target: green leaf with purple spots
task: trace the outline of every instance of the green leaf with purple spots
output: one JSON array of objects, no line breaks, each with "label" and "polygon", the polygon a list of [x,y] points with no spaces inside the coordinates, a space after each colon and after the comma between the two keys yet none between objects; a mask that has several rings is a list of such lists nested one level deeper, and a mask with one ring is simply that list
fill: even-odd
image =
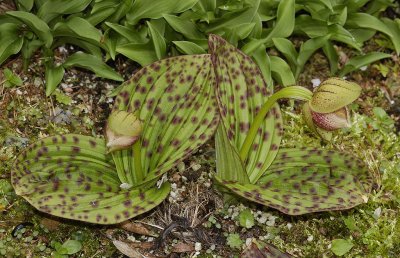
[{"label": "green leaf with purple spots", "polygon": [[[226,129],[226,133],[230,142],[238,153],[243,146],[244,141],[254,118],[262,106],[268,99],[271,94],[259,69],[252,59],[237,49],[219,36],[214,35],[210,35],[209,41],[211,57],[215,70],[217,85],[216,94],[222,122]],[[243,160],[250,182],[254,183],[259,179],[275,158],[279,147],[282,135],[282,120],[279,106],[276,104],[267,115],[258,132],[253,142],[248,156]]]},{"label": "green leaf with purple spots", "polygon": [[249,244],[241,254],[241,258],[253,258],[257,257],[274,258],[289,258],[294,257],[289,254],[285,252],[283,252],[273,245],[253,239],[253,240],[250,245]]},{"label": "green leaf with purple spots", "polygon": [[240,184],[233,182],[229,182],[219,179],[222,185],[230,189],[237,194],[255,202],[277,209],[286,214],[294,215],[331,210],[341,210],[348,209],[366,202],[372,185],[372,178],[363,162],[349,155],[327,150],[309,149],[280,149],[277,157],[269,168],[265,175],[255,184]]},{"label": "green leaf with purple spots", "polygon": [[140,170],[146,180],[158,177],[169,170],[203,144],[213,135],[217,127],[219,118],[214,90],[215,79],[209,54],[191,55],[168,58],[154,63],[141,69],[123,87],[116,99],[114,110],[124,110],[130,112],[137,112],[137,116],[143,123],[143,129],[141,137],[138,141],[137,151],[140,151],[139,159],[135,161],[131,157],[135,155],[135,146],[129,150],[115,153],[117,167],[125,168],[127,179],[137,183],[134,177],[136,172]]},{"label": "green leaf with purple spots", "polygon": [[241,160],[239,154],[234,146],[230,143],[228,138],[226,134],[226,130],[223,126],[223,124],[220,124],[217,130],[215,138],[216,142],[215,150],[216,152],[216,161],[217,175],[225,180],[230,180],[237,181],[243,183],[250,183],[242,161]]},{"label": "green leaf with purple spots", "polygon": [[127,188],[122,187],[113,162],[110,155],[106,154],[105,140],[86,136],[72,134],[59,136],[48,137],[32,145],[20,154],[16,160],[12,172],[12,183],[17,194],[21,196],[40,211],[64,218],[79,220],[87,222],[103,224],[112,224],[121,222],[150,210],[159,204],[168,194],[170,189],[169,184],[165,183],[158,190],[154,185],[154,181],[145,183],[137,187]]}]

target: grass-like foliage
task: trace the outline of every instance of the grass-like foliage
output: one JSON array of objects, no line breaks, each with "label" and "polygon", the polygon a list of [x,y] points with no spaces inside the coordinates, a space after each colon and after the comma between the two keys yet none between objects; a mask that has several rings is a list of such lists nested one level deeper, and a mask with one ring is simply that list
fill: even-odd
[{"label": "grass-like foliage", "polygon": [[[364,43],[378,32],[383,36],[387,46],[400,53],[400,28],[398,20],[381,17],[383,11],[394,6],[394,0],[381,1],[337,0],[314,1],[300,0],[246,0],[242,1],[220,0],[165,0],[159,1],[129,0],[72,0],[66,1],[58,0],[22,1],[15,1],[17,9],[0,15],[0,65],[15,54],[21,54],[26,69],[31,58],[36,52],[40,51],[45,69],[46,94],[50,95],[62,80],[65,70],[71,67],[78,67],[90,70],[100,77],[121,81],[121,76],[104,63],[121,55],[145,66],[170,55],[187,54],[203,54],[207,52],[207,35],[211,33],[220,35],[255,59],[270,87],[273,81],[286,85],[294,84],[312,54],[321,49],[329,60],[332,75],[342,76],[361,67],[391,55],[379,52],[364,53],[362,49]],[[356,55],[340,68],[338,64],[339,56],[334,44],[344,44],[354,49]],[[64,60],[55,57],[56,48],[66,44],[72,45],[84,52],[72,54]],[[299,38],[301,44],[292,44],[291,37]],[[269,50],[276,50],[279,54],[272,55]]]}]

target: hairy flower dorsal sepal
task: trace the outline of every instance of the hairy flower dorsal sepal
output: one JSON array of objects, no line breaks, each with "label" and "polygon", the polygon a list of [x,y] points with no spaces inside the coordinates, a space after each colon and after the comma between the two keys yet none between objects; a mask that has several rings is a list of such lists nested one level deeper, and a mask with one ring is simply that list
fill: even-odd
[{"label": "hairy flower dorsal sepal", "polygon": [[312,98],[310,102],[310,107],[312,111],[320,113],[331,113],[336,111],[348,105],[353,102],[358,98],[361,93],[361,88],[357,83],[347,81],[339,78],[329,78],[320,84],[316,89],[313,94]]},{"label": "hairy flower dorsal sepal", "polygon": [[356,83],[337,78],[329,78],[320,85],[314,92],[310,101],[303,105],[303,115],[308,126],[314,133],[326,140],[331,140],[331,135],[330,131],[336,130],[341,128],[350,127],[350,117],[349,110],[347,106],[348,105],[357,99],[361,92],[361,87]]},{"label": "hairy flower dorsal sepal", "polygon": [[138,119],[134,113],[120,110],[121,111],[115,111],[111,113],[107,121],[106,130],[107,146],[110,152],[127,148],[133,145],[136,140],[140,137],[142,130],[142,122]]}]

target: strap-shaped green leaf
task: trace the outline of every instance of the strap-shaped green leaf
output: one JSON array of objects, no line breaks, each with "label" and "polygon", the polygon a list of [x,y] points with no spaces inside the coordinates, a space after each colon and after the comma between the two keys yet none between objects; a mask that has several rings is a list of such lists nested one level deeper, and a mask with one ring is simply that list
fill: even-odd
[{"label": "strap-shaped green leaf", "polygon": [[102,35],[101,31],[96,28],[90,23],[86,20],[82,18],[78,17],[73,17],[65,21],[59,22],[54,26],[53,31],[53,36],[56,37],[62,36],[69,37],[77,38],[88,42],[96,46],[101,46]]},{"label": "strap-shaped green leaf", "polygon": [[52,61],[51,59],[51,62],[46,63],[45,77],[46,83],[46,96],[50,96],[51,95],[62,80],[65,72],[63,66],[55,66],[51,63]]},{"label": "strap-shaped green leaf", "polygon": [[0,65],[10,56],[14,54],[17,54],[21,49],[23,45],[24,38],[19,36],[19,26],[15,24],[11,23],[5,23],[0,25]]},{"label": "strap-shaped green leaf", "polygon": [[49,48],[53,42],[53,37],[50,29],[48,25],[42,20],[37,16],[33,14],[28,12],[18,11],[10,11],[6,13],[6,14],[19,20],[27,25],[37,36],[40,40],[44,42],[46,47]]},{"label": "strap-shaped green leaf", "polygon": [[92,71],[98,76],[118,81],[123,81],[122,77],[110,67],[104,63],[101,59],[93,55],[88,54],[81,52],[76,52],[68,57],[65,61],[63,65],[66,68],[73,67],[79,67],[87,69]]},{"label": "strap-shaped green leaf", "polygon": [[363,162],[349,155],[327,150],[309,149],[280,149],[277,157],[263,177],[255,184],[239,184],[235,182],[218,179],[223,185],[239,195],[256,202],[279,210],[284,213],[291,215],[298,215],[307,213],[331,210],[341,210],[348,209],[360,204],[364,203],[368,200],[367,196],[371,189],[372,182],[372,178]]},{"label": "strap-shaped green leaf", "polygon": [[[267,100],[270,93],[256,64],[247,56],[230,44],[218,36],[214,35],[210,35],[209,44],[216,76],[217,85],[216,94],[223,125],[226,129],[228,138],[237,151],[241,149],[245,138],[254,118],[261,107]],[[282,120],[278,104],[275,105],[268,114],[259,130],[253,143],[249,155],[244,162],[250,182],[256,182],[273,160],[278,150],[282,134]]]},{"label": "strap-shaped green leaf", "polygon": [[126,17],[127,21],[131,24],[136,24],[140,19],[147,18],[157,19],[162,17],[164,14],[179,13],[183,12],[189,9],[195,5],[198,0],[172,0],[156,1],[136,0],[133,5],[132,8],[134,11],[127,13]]},{"label": "strap-shaped green leaf", "polygon": [[[161,175],[166,172],[204,143],[214,134],[219,120],[213,85],[215,81],[209,54],[197,55],[174,57],[156,62],[149,66],[145,67],[135,74],[131,80],[126,83],[116,99],[115,110],[122,110],[138,112],[138,117],[143,123],[143,128],[140,145],[142,169],[147,178]],[[130,173],[134,173],[134,161],[130,160],[130,166],[126,162],[122,162],[123,156],[132,156],[132,149],[120,154],[120,161]]]},{"label": "strap-shaped green leaf", "polygon": [[50,1],[44,1],[43,5],[39,7],[38,13],[38,17],[39,17],[47,23],[58,16],[69,14],[71,14],[81,12],[93,1],[89,0],[73,0],[69,1],[59,0],[52,0]]},{"label": "strap-shaped green leaf", "polygon": [[190,41],[172,41],[177,47],[180,52],[184,54],[204,54],[206,53],[204,49],[200,46]]},{"label": "strap-shaped green leaf", "polygon": [[172,15],[164,14],[163,16],[164,18],[173,29],[178,32],[183,34],[186,38],[191,39],[205,39],[204,34],[199,31],[196,26],[193,22],[187,19],[180,17]]},{"label": "strap-shaped green leaf", "polygon": [[106,155],[105,140],[86,136],[72,134],[46,138],[34,144],[20,154],[15,163],[12,172],[12,183],[17,194],[22,196],[38,210],[60,217],[101,224],[109,224],[118,223],[143,213],[158,205],[169,194],[169,183],[163,184],[160,189],[146,187],[146,185],[129,189],[120,188],[121,183],[110,155]]},{"label": "strap-shaped green leaf", "polygon": [[154,48],[156,55],[159,60],[163,58],[166,54],[166,45],[164,36],[162,35],[152,23],[148,21],[147,24],[147,25],[149,29],[149,33],[151,36]]},{"label": "strap-shaped green leaf", "polygon": [[141,66],[145,66],[150,64],[158,60],[156,53],[153,46],[152,42],[149,42],[145,43],[130,43],[118,45],[116,47],[116,52],[117,52],[140,64]]}]

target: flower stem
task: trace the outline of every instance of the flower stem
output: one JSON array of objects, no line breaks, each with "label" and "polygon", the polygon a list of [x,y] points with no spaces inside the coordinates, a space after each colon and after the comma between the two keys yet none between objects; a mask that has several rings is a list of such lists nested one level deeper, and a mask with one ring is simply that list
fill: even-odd
[{"label": "flower stem", "polygon": [[265,117],[271,108],[279,99],[284,98],[291,98],[301,100],[311,100],[312,92],[306,88],[301,86],[291,86],[284,88],[270,96],[261,108],[257,115],[256,115],[243,143],[242,147],[240,151],[240,157],[244,163],[248,156],[249,151],[257,133],[257,132],[265,118]]}]

